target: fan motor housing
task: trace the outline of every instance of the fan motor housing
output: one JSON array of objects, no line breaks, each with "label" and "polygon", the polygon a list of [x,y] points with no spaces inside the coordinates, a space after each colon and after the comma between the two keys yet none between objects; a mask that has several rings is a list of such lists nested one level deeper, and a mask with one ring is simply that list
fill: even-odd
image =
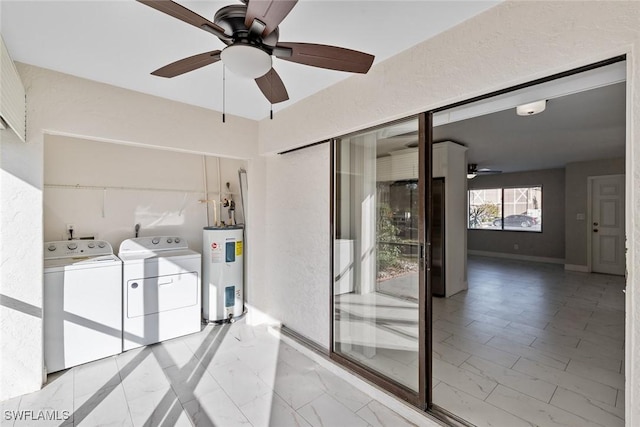
[{"label": "fan motor housing", "polygon": [[259,46],[264,45],[271,47],[275,47],[279,38],[279,29],[277,28],[265,37],[250,38],[248,29],[245,25],[245,20],[247,9],[247,5],[231,5],[219,9],[215,14],[213,22],[223,28],[226,34],[233,34],[233,41],[221,39],[225,44],[229,45],[241,42],[252,44]]}]

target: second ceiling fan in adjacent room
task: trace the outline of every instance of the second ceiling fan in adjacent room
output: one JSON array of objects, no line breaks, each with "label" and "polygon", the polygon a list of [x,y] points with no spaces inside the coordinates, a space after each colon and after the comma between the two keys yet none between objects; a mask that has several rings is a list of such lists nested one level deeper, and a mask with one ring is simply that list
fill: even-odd
[{"label": "second ceiling fan in adjacent room", "polygon": [[503,172],[499,170],[495,170],[487,168],[478,168],[478,165],[474,163],[471,163],[467,165],[467,177],[468,179],[472,179],[479,175],[484,175],[499,174]]}]

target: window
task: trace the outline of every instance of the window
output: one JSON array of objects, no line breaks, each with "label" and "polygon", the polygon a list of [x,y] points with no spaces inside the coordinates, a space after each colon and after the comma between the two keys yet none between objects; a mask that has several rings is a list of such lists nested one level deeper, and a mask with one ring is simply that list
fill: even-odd
[{"label": "window", "polygon": [[469,200],[468,207],[468,229],[481,229],[511,231],[521,231],[542,232],[542,186],[528,187],[481,189],[471,189],[468,193]]}]

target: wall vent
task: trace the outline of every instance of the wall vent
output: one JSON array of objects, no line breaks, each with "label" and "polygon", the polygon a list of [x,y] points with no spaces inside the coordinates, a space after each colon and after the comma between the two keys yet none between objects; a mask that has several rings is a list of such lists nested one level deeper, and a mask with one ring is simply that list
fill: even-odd
[{"label": "wall vent", "polygon": [[0,36],[0,42],[1,46],[0,53],[0,129],[5,128],[9,128],[13,130],[22,141],[26,141],[26,105],[25,90],[14,64],[5,45],[4,41]]}]

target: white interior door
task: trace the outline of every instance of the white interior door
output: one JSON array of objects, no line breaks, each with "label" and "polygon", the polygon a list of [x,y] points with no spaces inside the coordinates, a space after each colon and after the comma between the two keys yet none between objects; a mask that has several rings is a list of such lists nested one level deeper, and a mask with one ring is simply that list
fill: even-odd
[{"label": "white interior door", "polygon": [[625,198],[624,175],[592,177],[591,212],[591,240],[592,244],[591,259],[592,272],[620,275],[625,275],[625,211],[624,202]]}]

